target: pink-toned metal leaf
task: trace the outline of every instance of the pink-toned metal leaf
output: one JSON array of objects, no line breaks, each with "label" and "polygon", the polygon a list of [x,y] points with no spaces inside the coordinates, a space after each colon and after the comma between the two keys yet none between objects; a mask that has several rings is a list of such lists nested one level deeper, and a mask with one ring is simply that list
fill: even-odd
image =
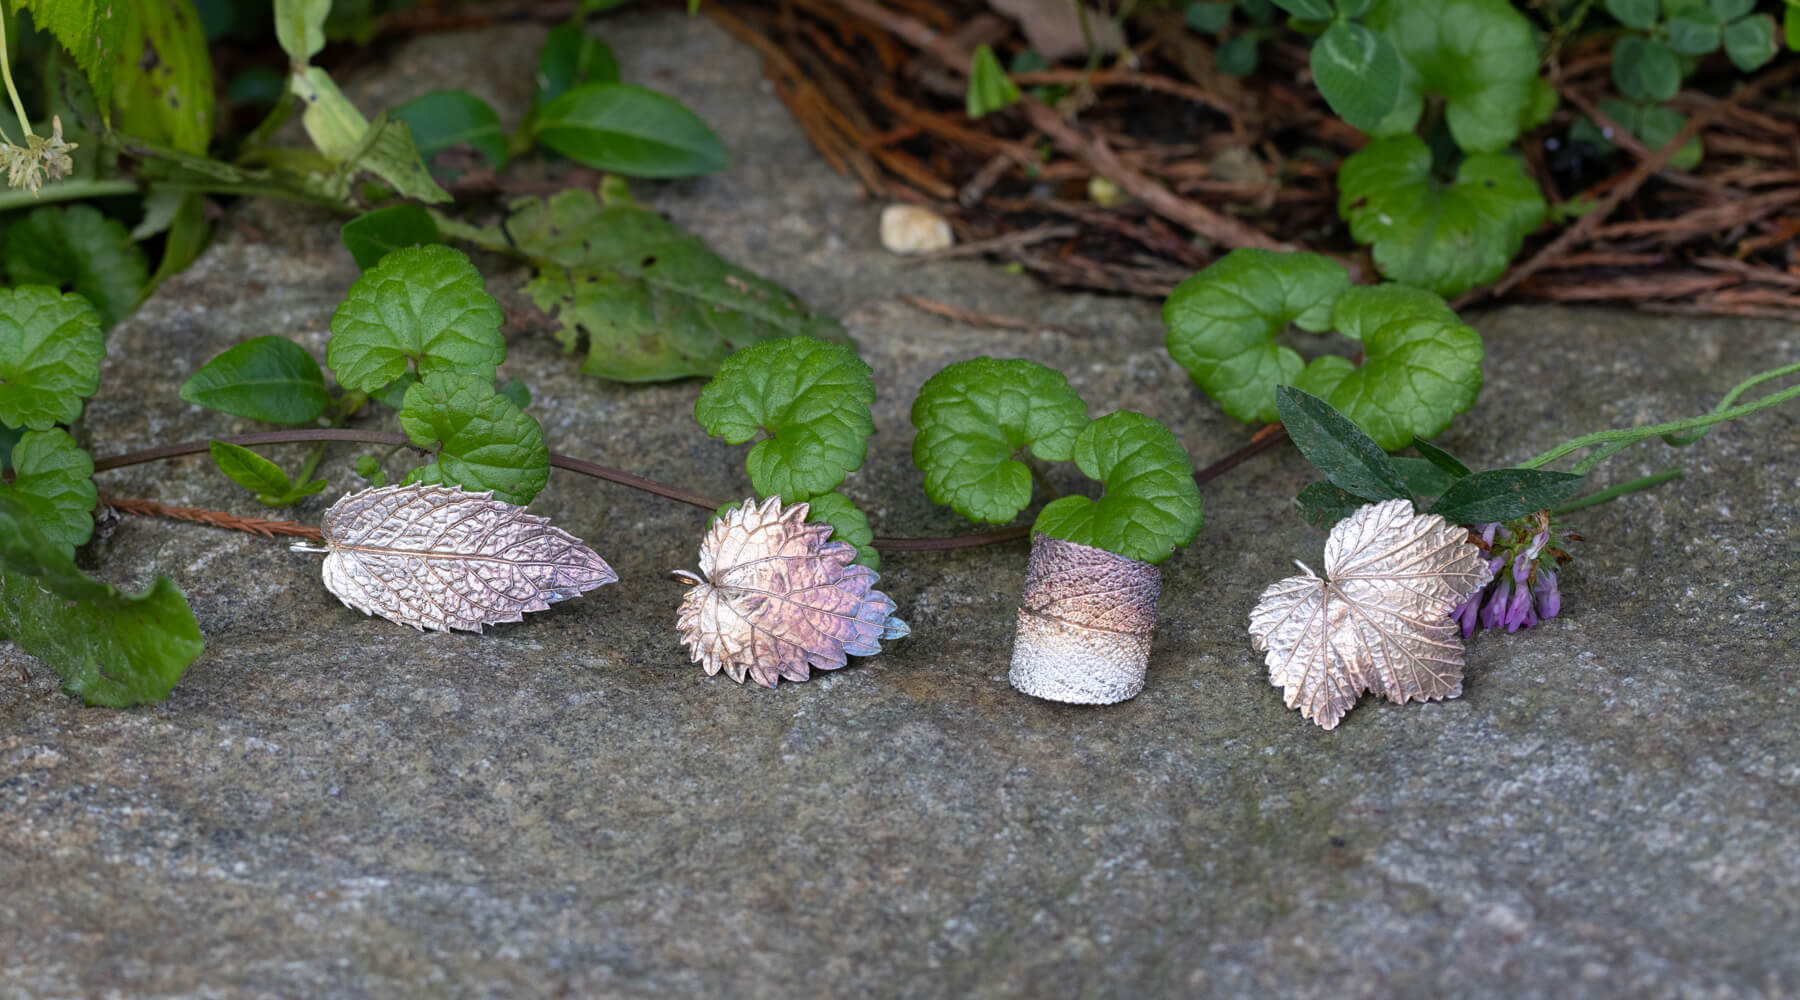
[{"label": "pink-toned metal leaf", "polygon": [[740,684],[747,676],[771,688],[782,678],[804,682],[811,668],[830,670],[845,666],[847,655],[869,656],[880,652],[879,640],[901,638],[910,633],[905,623],[893,616],[894,602],[873,587],[879,578],[873,570],[854,564],[855,546],[830,539],[831,525],[805,523],[809,505],[800,502],[783,509],[777,496],[758,505],[752,498],[713,522],[699,550],[702,577],[678,571],[675,575],[692,585],[679,607],[678,630],[692,657],[711,675],[722,669]]},{"label": "pink-toned metal leaf", "polygon": [[1287,578],[1267,587],[1251,614],[1249,629],[1254,648],[1265,653],[1271,683],[1284,691],[1286,704],[1329,731],[1367,690],[1397,703],[1457,697],[1461,691],[1463,647],[1450,611],[1492,578],[1479,548],[1468,542],[1468,532],[1436,515],[1417,515],[1407,499],[1363,506],[1332,528],[1325,550],[1326,580],[1301,564],[1307,575]]},{"label": "pink-toned metal leaf", "polygon": [[485,625],[522,620],[525,612],[536,611],[618,579],[608,564],[580,540],[516,505],[493,499],[490,492],[467,492],[451,487],[418,484],[372,488],[343,497],[324,514],[321,527],[327,553],[322,570],[325,586],[349,607],[419,629],[481,631]]}]

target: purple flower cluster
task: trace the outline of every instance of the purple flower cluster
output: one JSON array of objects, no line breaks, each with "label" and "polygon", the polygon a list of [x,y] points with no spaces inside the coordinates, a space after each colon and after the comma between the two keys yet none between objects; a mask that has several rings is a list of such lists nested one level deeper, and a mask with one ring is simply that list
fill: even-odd
[{"label": "purple flower cluster", "polygon": [[[1456,607],[1450,614],[1460,624],[1465,640],[1472,635],[1477,626],[1514,632],[1558,615],[1562,603],[1554,567],[1570,558],[1566,552],[1549,544],[1556,534],[1546,512],[1503,524],[1491,523],[1475,526],[1470,540],[1488,554],[1493,581]],[[1565,532],[1561,538],[1578,537]]]}]

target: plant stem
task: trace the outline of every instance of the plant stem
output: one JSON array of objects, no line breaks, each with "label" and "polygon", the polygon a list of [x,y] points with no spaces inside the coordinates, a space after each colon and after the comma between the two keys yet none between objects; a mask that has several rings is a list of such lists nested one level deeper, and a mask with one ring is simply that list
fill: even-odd
[{"label": "plant stem", "polygon": [[[10,15],[6,18],[0,18],[0,76],[2,78],[25,137],[32,135],[30,122],[16,88],[10,68],[10,62],[7,51],[8,46],[5,21],[10,20]],[[20,143],[24,144],[23,136]]]},{"label": "plant stem", "polygon": [[1680,468],[1672,468],[1654,474],[1618,484],[1576,499],[1551,511],[1552,515],[1561,515],[1610,501],[1624,495],[1651,488],[1684,475],[1685,470]]},{"label": "plant stem", "polygon": [[61,201],[135,193],[139,191],[139,186],[136,182],[127,180],[66,180],[44,186],[40,197],[34,197],[27,191],[0,191],[0,211],[27,206]]},{"label": "plant stem", "polygon": [[1277,422],[1261,427],[1248,443],[1195,473],[1194,478],[1199,485],[1203,485],[1258,454],[1287,439],[1285,427]]}]

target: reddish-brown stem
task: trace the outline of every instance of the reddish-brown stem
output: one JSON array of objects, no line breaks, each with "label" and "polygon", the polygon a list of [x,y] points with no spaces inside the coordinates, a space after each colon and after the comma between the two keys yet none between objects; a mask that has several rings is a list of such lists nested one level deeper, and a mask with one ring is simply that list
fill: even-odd
[{"label": "reddish-brown stem", "polygon": [[[264,535],[281,534],[317,538],[317,530],[288,522],[249,518],[204,509],[166,506],[155,501],[110,497],[105,501],[116,509],[129,513],[171,517]],[[550,465],[713,511],[725,502],[611,467],[552,452]],[[264,432],[212,439],[246,447],[275,444],[332,441],[370,443],[398,447],[412,445],[407,437],[397,433],[365,430],[314,428]],[[893,552],[943,551],[996,544],[1028,537],[1029,525],[1016,525],[970,535],[928,538],[876,537],[872,544],[877,550]],[[94,466],[96,472],[208,452],[209,440],[195,440],[96,459]],[[1279,423],[1261,428],[1246,445],[1194,474],[1197,483],[1203,484],[1286,438]]]}]

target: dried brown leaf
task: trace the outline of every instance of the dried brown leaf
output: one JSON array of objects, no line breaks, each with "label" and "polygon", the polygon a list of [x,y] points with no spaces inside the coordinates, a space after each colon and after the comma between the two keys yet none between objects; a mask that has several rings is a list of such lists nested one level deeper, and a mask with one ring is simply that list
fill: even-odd
[{"label": "dried brown leaf", "polygon": [[879,576],[869,568],[852,564],[857,552],[851,544],[830,540],[831,525],[805,523],[809,505],[800,502],[783,509],[777,496],[757,505],[752,498],[714,521],[699,550],[701,577],[678,570],[674,575],[693,586],[683,597],[677,624],[681,639],[710,676],[722,668],[740,684],[746,676],[773,688],[781,678],[804,682],[811,667],[829,671],[846,665],[846,655],[872,656],[880,652],[879,641],[909,635],[907,624],[893,616],[894,602],[873,587]]},{"label": "dried brown leaf", "polygon": [[1461,693],[1463,647],[1450,610],[1492,579],[1490,570],[1465,530],[1439,516],[1415,514],[1409,500],[1393,500],[1364,506],[1332,528],[1325,550],[1326,580],[1301,564],[1307,575],[1287,578],[1267,587],[1250,617],[1250,633],[1257,651],[1265,651],[1272,684],[1283,689],[1286,704],[1329,731],[1367,690],[1397,703],[1455,697]]},{"label": "dried brown leaf", "polygon": [[618,579],[609,565],[580,540],[516,505],[493,499],[491,493],[417,484],[374,488],[345,496],[324,513],[321,528],[327,553],[322,570],[325,586],[349,607],[420,629],[481,631],[485,625],[522,620],[524,615]]}]

